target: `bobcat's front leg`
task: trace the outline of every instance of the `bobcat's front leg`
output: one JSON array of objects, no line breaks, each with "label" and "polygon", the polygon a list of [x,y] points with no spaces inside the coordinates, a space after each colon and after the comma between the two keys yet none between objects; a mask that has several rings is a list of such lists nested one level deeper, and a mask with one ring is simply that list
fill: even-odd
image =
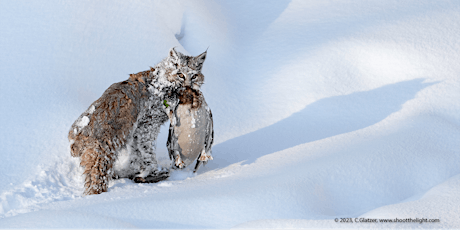
[{"label": "bobcat's front leg", "polygon": [[155,149],[156,151],[155,144],[157,135],[159,130],[152,129],[152,125],[148,122],[143,123],[140,121],[136,130],[133,136],[133,145],[132,147],[134,156],[132,163],[132,167],[138,172],[134,177],[134,182],[144,182],[139,178],[144,178],[158,170],[158,164],[156,158]]},{"label": "bobcat's front leg", "polygon": [[[166,114],[157,109],[151,109],[149,113],[146,113],[143,117],[138,120],[138,124],[133,137],[136,139],[133,143],[137,146],[133,146],[138,157],[139,169],[139,174],[135,175],[134,181],[148,183],[157,182],[165,179],[169,176],[169,172],[164,170],[159,169],[156,157],[156,141],[162,124],[168,119]],[[160,106],[158,102],[152,106]]]}]

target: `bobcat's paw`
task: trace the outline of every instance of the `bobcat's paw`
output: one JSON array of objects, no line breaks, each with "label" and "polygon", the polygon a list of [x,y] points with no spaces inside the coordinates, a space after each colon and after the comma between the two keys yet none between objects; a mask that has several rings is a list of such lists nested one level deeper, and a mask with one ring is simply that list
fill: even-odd
[{"label": "bobcat's paw", "polygon": [[140,177],[136,177],[132,180],[136,183],[156,183],[163,180],[167,179],[169,176],[169,172],[167,171],[157,171],[153,173],[152,173],[145,177],[144,178]]}]

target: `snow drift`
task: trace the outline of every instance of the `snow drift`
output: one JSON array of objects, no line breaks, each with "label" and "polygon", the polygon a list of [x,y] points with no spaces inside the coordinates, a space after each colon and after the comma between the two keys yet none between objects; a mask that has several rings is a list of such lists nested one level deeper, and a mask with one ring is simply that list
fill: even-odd
[{"label": "snow drift", "polygon": [[[458,228],[460,207],[460,52],[460,3],[453,1],[275,1],[260,3],[244,1],[216,1],[195,0],[159,2],[88,1],[68,2],[53,1],[44,3],[20,1],[0,2],[0,91],[1,99],[0,228],[46,227],[51,228],[230,228],[280,227],[303,228],[316,227],[339,228]],[[214,160],[195,174],[187,171],[174,173],[170,179],[156,184],[137,184],[125,179],[112,181],[109,192],[99,195],[82,197],[83,181],[77,159],[70,158],[66,134],[71,124],[112,83],[125,80],[129,74],[145,70],[159,62],[174,45],[182,52],[195,56],[210,47],[203,71],[207,80],[202,90],[213,113],[215,130]],[[334,218],[417,218],[440,219],[438,223],[361,223],[339,224]],[[160,164],[169,164],[165,148],[167,128],[160,133],[158,144]]]}]

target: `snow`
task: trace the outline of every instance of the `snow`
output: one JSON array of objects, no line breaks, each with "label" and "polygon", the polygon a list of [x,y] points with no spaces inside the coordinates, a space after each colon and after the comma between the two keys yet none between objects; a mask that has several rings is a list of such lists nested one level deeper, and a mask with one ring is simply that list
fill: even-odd
[{"label": "snow", "polygon": [[95,106],[93,104],[87,111],[88,114],[92,114],[95,110]]},{"label": "snow", "polygon": [[196,122],[194,115],[196,114],[196,111],[190,113],[191,115],[191,128],[195,128]]},{"label": "snow", "polygon": [[81,129],[85,127],[85,126],[89,124],[90,120],[87,116],[83,116],[80,121],[79,121],[75,124]]},{"label": "snow", "polygon": [[[0,1],[0,99],[1,118],[0,141],[0,228],[314,228],[460,228],[460,64],[460,2],[416,0],[271,1],[267,2],[194,0],[190,1],[127,2],[123,1],[50,1],[44,2]],[[166,57],[171,46],[188,55],[199,55],[209,47],[203,69],[206,82],[202,91],[213,114],[215,137],[212,160],[195,174],[189,170],[173,172],[168,180],[155,184],[136,184],[127,179],[111,181],[108,193],[82,197],[84,179],[77,159],[70,156],[67,134],[72,123],[113,83],[128,79],[130,73],[146,70]],[[438,223],[335,223],[335,218],[440,219]],[[165,147],[169,123],[162,127],[157,146],[159,164],[166,167],[171,163]]]}]

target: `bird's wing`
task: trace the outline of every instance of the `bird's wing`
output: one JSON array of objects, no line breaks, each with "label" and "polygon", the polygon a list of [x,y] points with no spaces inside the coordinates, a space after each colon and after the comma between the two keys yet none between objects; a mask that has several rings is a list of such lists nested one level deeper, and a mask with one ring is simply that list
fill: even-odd
[{"label": "bird's wing", "polygon": [[[212,113],[210,109],[207,109],[208,113],[206,125],[205,140],[204,144],[205,146],[204,150],[204,154],[210,157],[211,157],[210,159],[212,160],[212,156],[211,156],[212,152],[211,149],[213,142],[214,137],[213,122]],[[206,164],[208,160],[204,161],[199,160],[201,157],[203,153],[201,153],[199,157],[195,166],[194,172],[195,172],[199,169],[202,164]]]},{"label": "bird's wing", "polygon": [[214,137],[213,122],[212,113],[210,109],[209,108],[209,113],[206,130],[205,137],[205,152],[209,155],[211,155],[211,149],[213,142]]},{"label": "bird's wing", "polygon": [[176,148],[177,150],[178,141],[176,136],[175,134],[175,130],[171,123],[170,125],[169,127],[169,131],[167,143],[166,145],[167,145],[168,152],[171,160],[175,159],[175,153],[174,155]]}]

